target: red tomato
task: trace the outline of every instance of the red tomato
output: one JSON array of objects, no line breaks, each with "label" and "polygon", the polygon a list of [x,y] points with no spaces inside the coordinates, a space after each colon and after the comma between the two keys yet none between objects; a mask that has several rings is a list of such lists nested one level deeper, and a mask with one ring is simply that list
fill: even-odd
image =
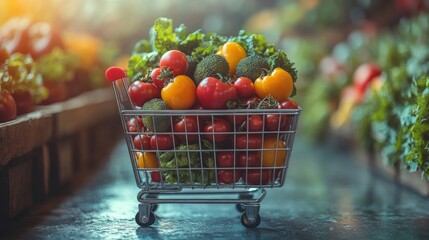
[{"label": "red tomato", "polygon": [[238,126],[242,124],[246,121],[247,117],[247,115],[243,114],[230,114],[226,116],[227,121],[231,123],[233,125]]},{"label": "red tomato", "polygon": [[14,92],[12,95],[15,101],[17,109],[17,115],[23,114],[26,113],[33,111],[36,104],[35,101],[31,95],[28,91],[16,91],[18,92]]},{"label": "red tomato", "polygon": [[127,122],[127,126],[128,132],[143,132],[144,130],[144,125],[141,118],[139,117],[131,117]]},{"label": "red tomato", "polygon": [[265,185],[269,184],[271,177],[271,171],[267,170],[261,170],[263,171],[256,169],[249,169],[246,174],[246,170],[243,170],[243,180],[245,184],[250,185]]},{"label": "red tomato", "polygon": [[253,109],[257,108],[259,103],[260,103],[261,99],[260,99],[256,96],[252,96],[254,97],[251,97],[245,100],[245,105],[246,105],[248,109]]},{"label": "red tomato", "polygon": [[275,114],[267,114],[265,118],[265,130],[268,131],[277,131],[281,130],[284,126],[279,125],[279,115]]},{"label": "red tomato", "polygon": [[371,81],[377,77],[381,75],[382,71],[380,67],[379,67],[375,64],[369,63],[365,63],[361,65],[355,70],[353,77],[354,85],[354,86],[357,91],[358,97],[363,97],[368,86]]},{"label": "red tomato", "polygon": [[[198,142],[199,136],[198,134],[199,130],[199,124],[196,116],[185,116],[174,124],[173,127],[174,132],[176,137],[180,142],[190,144]],[[190,134],[193,133],[195,134]]]},{"label": "red tomato", "polygon": [[245,99],[243,98],[248,98],[254,95],[255,93],[255,92],[252,80],[246,77],[239,77],[234,83],[234,87],[235,87],[239,97]]},{"label": "red tomato", "polygon": [[216,159],[217,167],[226,168],[233,168],[235,164],[234,153],[235,152],[229,151],[222,151],[216,153]]},{"label": "red tomato", "polygon": [[[203,126],[205,122],[211,121],[211,116],[209,115],[198,115],[196,116],[200,125]],[[196,103],[193,107],[192,109],[203,110],[205,109],[198,103]]]},{"label": "red tomato", "polygon": [[[290,130],[291,126],[293,122],[293,115],[289,115],[283,114],[285,115],[281,115],[281,130]],[[291,100],[287,100],[279,103],[279,108],[284,109],[298,109],[299,107],[297,103],[295,101]]]},{"label": "red tomato", "polygon": [[299,108],[297,103],[295,101],[291,100],[286,100],[279,103],[279,108],[282,109],[297,109]]},{"label": "red tomato", "polygon": [[129,97],[133,104],[139,107],[142,107],[144,103],[152,99],[156,98],[160,98],[160,90],[153,83],[149,83],[141,81],[135,81],[129,86],[128,91]]},{"label": "red tomato", "polygon": [[50,23],[46,22],[39,22],[34,24],[29,28],[28,32],[30,39],[30,51],[33,58],[37,59],[47,54],[52,51],[55,47],[63,48],[63,41],[59,33]]},{"label": "red tomato", "polygon": [[264,125],[262,116],[258,115],[252,115],[251,117],[250,115],[247,125],[247,130],[250,132],[259,132],[263,130],[263,125]]},{"label": "red tomato", "polygon": [[157,171],[152,171],[150,175],[151,175],[151,178],[152,182],[161,182],[161,176],[159,172]]},{"label": "red tomato", "polygon": [[10,121],[16,118],[17,114],[17,109],[15,101],[11,94],[8,91],[4,90],[0,92],[0,122],[3,122]]},{"label": "red tomato", "polygon": [[147,135],[136,135],[133,140],[134,146],[136,149],[141,150],[149,150],[153,149],[151,147],[150,141],[151,143],[151,136]]},{"label": "red tomato", "polygon": [[29,44],[30,40],[28,33],[28,30],[31,25],[30,19],[24,18],[12,18],[0,27],[0,45],[5,48],[8,52],[12,54],[17,52],[25,54],[30,54],[30,48]]},{"label": "red tomato", "polygon": [[238,182],[241,177],[241,173],[240,171],[228,170],[219,170],[217,176],[219,184],[220,183],[228,184],[232,184]]},{"label": "red tomato", "polygon": [[262,139],[261,135],[253,134],[237,134],[235,140],[235,148],[238,149],[260,149],[262,146]]},{"label": "red tomato", "polygon": [[150,143],[151,149],[162,150],[170,150],[174,148],[174,142],[173,135],[169,134],[156,134],[158,135],[153,135],[150,140]]},{"label": "red tomato", "polygon": [[171,72],[173,72],[174,76],[183,75],[185,75],[187,72],[189,64],[185,54],[180,51],[176,50],[170,50],[163,54],[160,59],[159,66],[162,67],[160,68],[165,67],[169,68]]},{"label": "red tomato", "polygon": [[161,74],[162,70],[161,68],[154,68],[150,74],[150,76],[153,82],[158,88],[158,89],[162,89],[164,87],[165,81],[168,79],[160,79],[159,76]]},{"label": "red tomato", "polygon": [[205,109],[227,109],[227,103],[230,101],[236,100],[237,96],[236,90],[232,84],[225,83],[217,78],[213,77],[207,77],[201,81],[197,87],[196,91],[198,100],[201,106]]},{"label": "red tomato", "polygon": [[260,167],[261,165],[261,153],[256,151],[251,151],[247,152],[240,152],[237,154],[237,158],[238,166],[241,167]]},{"label": "red tomato", "polygon": [[227,121],[223,119],[214,119],[213,123],[208,123],[204,128],[204,132],[205,136],[209,141],[217,143],[221,143],[227,140],[228,139],[228,135],[227,133],[231,131],[231,127],[228,121]]}]

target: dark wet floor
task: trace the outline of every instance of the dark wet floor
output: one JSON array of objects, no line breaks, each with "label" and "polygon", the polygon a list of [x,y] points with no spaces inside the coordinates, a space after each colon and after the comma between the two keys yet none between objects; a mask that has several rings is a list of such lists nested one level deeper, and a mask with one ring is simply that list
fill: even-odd
[{"label": "dark wet floor", "polygon": [[306,143],[297,137],[285,185],[281,188],[269,189],[260,209],[261,223],[257,229],[247,229],[240,224],[240,214],[233,205],[212,205],[170,204],[160,205],[156,213],[158,218],[150,228],[141,228],[135,223],[134,218],[138,205],[136,197],[138,192],[132,173],[124,140],[120,141],[111,155],[107,165],[103,167],[90,178],[66,196],[55,198],[31,212],[14,223],[0,228],[5,239],[174,239],[408,239],[429,239],[429,201],[406,189],[397,186],[382,178],[372,175],[365,164],[361,164],[351,153],[332,146],[316,146]]}]

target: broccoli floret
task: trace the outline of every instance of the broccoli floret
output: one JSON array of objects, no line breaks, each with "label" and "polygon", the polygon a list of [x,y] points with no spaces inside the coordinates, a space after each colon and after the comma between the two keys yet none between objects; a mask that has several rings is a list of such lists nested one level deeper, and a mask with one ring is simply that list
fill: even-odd
[{"label": "broccoli floret", "polygon": [[196,67],[194,75],[194,81],[195,81],[197,85],[204,79],[207,77],[218,77],[218,75],[225,76],[227,76],[229,71],[229,65],[225,58],[222,56],[215,54],[208,56],[201,60]]},{"label": "broccoli floret", "polygon": [[239,62],[236,69],[236,73],[237,77],[246,77],[254,81],[262,75],[264,70],[269,70],[270,68],[268,61],[264,58],[257,55],[252,55],[254,56],[249,56],[239,61]]},{"label": "broccoli floret", "polygon": [[[171,120],[169,116],[159,115],[144,115],[142,118],[143,123],[145,127],[154,132],[163,132],[167,131],[170,127],[171,122],[169,121]],[[142,110],[165,110],[169,109],[167,103],[161,99],[155,98],[151,100],[142,105]]]}]

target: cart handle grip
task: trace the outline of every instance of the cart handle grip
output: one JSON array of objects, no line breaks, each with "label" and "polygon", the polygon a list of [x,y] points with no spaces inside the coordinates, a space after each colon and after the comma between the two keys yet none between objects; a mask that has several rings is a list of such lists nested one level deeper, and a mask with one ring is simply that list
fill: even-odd
[{"label": "cart handle grip", "polygon": [[113,82],[127,77],[126,71],[122,68],[117,66],[111,66],[113,67],[109,67],[105,72],[105,77],[109,82]]}]

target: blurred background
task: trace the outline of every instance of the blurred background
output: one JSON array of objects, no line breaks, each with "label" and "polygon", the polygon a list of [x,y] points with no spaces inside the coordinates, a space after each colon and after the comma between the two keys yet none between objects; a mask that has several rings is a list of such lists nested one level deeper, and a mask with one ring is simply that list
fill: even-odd
[{"label": "blurred background", "polygon": [[[113,65],[126,66],[135,42],[148,37],[149,30],[158,16],[172,18],[176,27],[184,23],[190,32],[200,29],[204,32],[214,32],[224,35],[236,35],[240,29],[262,34],[272,43],[286,52],[298,70],[297,93],[295,99],[304,110],[300,121],[301,132],[309,141],[322,142],[328,137],[339,138],[368,151],[380,153],[389,164],[399,164],[402,168],[428,176],[429,168],[428,154],[429,124],[427,119],[429,54],[428,45],[429,27],[428,0],[295,0],[291,1],[269,0],[213,0],[199,1],[183,0],[177,1],[157,0],[126,1],[122,0],[0,0],[0,42],[3,49],[3,62],[7,57],[5,49],[10,54],[19,53],[32,57],[32,61],[21,56],[14,59],[28,65],[27,72],[15,77],[23,84],[11,86],[3,79],[2,88],[15,92],[20,89],[27,89],[34,98],[36,104],[48,104],[60,101],[88,90],[106,86],[103,73],[106,68]],[[36,62],[43,81],[30,72],[31,62]],[[21,113],[32,111],[24,108]]]}]

